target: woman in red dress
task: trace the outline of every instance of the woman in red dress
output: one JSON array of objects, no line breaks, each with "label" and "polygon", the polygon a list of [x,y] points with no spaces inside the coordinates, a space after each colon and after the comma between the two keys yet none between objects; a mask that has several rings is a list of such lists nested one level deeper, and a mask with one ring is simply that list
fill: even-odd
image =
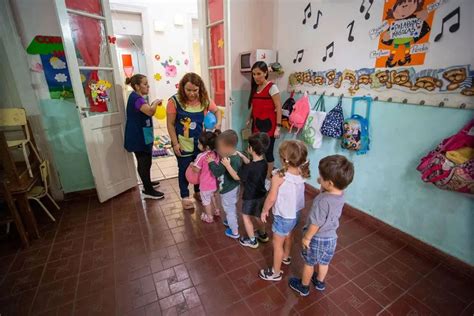
[{"label": "woman in red dress", "polygon": [[259,61],[252,66],[252,72],[251,91],[248,103],[250,110],[250,116],[246,126],[252,125],[252,133],[259,132],[267,133],[270,138],[270,145],[266,153],[266,159],[268,163],[268,177],[270,177],[274,164],[274,155],[273,155],[275,139],[279,138],[281,125],[282,111],[281,97],[277,86],[272,82],[268,80],[268,68],[265,62]]}]

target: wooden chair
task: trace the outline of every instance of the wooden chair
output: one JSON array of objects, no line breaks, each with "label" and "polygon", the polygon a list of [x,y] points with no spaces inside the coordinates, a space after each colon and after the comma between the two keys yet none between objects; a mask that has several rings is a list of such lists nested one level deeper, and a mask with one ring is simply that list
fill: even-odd
[{"label": "wooden chair", "polygon": [[23,137],[18,139],[7,140],[7,144],[9,148],[17,148],[22,149],[24,158],[27,166],[30,177],[33,177],[33,174],[30,161],[29,160],[26,148],[28,144],[40,162],[41,159],[37,150],[30,137],[30,130],[28,124],[26,115],[26,111],[22,108],[6,108],[4,109],[0,109],[0,128],[12,128],[17,127],[22,129],[23,133]]},{"label": "wooden chair", "polygon": [[48,197],[50,200],[58,210],[60,209],[59,205],[56,203],[49,193],[48,188],[49,164],[48,160],[41,161],[40,168],[41,178],[43,186],[34,186],[27,194],[29,200],[33,200],[37,202],[43,209],[53,222],[55,222],[55,218],[53,216],[46,207],[40,200],[44,197]]},{"label": "wooden chair", "polygon": [[10,228],[10,223],[14,223],[20,236],[21,241],[24,247],[27,248],[29,247],[29,241],[22,221],[18,211],[15,205],[14,200],[10,192],[4,179],[0,179],[0,199],[5,200],[9,214],[4,218],[0,218],[0,224],[7,224],[7,234]]}]

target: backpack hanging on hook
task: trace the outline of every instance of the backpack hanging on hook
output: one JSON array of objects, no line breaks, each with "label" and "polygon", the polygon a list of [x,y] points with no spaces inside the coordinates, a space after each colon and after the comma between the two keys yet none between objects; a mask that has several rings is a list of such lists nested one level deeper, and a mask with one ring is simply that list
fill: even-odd
[{"label": "backpack hanging on hook", "polygon": [[[345,120],[343,124],[343,134],[342,138],[341,147],[350,150],[356,151],[358,155],[366,154],[369,149],[370,140],[369,137],[369,122],[370,110],[372,99],[373,98],[364,96],[365,97],[353,97],[352,102],[351,117]],[[366,116],[364,117],[360,115],[355,114],[355,104],[360,101],[366,101]]]},{"label": "backpack hanging on hook", "polygon": [[321,128],[322,135],[335,138],[340,138],[342,135],[342,128],[344,120],[343,110],[342,105],[342,95],[341,95],[337,104],[332,110],[328,112]]},{"label": "backpack hanging on hook", "polygon": [[297,129],[296,134],[298,134],[300,130],[304,127],[306,121],[309,114],[310,109],[308,93],[306,91],[303,96],[303,97],[296,101],[292,112],[289,117],[289,121],[290,127],[289,132],[290,134],[294,126]]},{"label": "backpack hanging on hook", "polygon": [[294,105],[295,105],[294,93],[296,92],[292,91],[289,98],[286,100],[282,106],[282,119],[281,123],[283,127],[289,130],[290,129],[289,118],[293,110]]}]

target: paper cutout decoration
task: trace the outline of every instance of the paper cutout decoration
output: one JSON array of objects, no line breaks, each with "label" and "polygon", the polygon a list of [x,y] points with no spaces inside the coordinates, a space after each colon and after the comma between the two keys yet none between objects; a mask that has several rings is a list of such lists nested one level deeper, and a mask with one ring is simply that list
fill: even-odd
[{"label": "paper cutout decoration", "polygon": [[170,84],[170,81],[168,80],[167,79],[166,84]]},{"label": "paper cutout decoration", "polygon": [[168,59],[168,62],[172,62],[173,61],[173,57],[170,56]]},{"label": "paper cutout decoration", "polygon": [[[107,109],[107,101],[109,101],[109,97],[107,92],[107,88],[108,89],[112,86],[111,83],[106,80],[100,80],[96,81],[94,80],[89,81],[90,94],[93,102],[95,106],[96,106],[100,109],[104,109],[103,108]],[[96,111],[99,112],[105,112],[106,110],[104,111]]]},{"label": "paper cutout decoration", "polygon": [[176,83],[175,85],[176,89],[179,89],[179,83]]},{"label": "paper cutout decoration", "polygon": [[116,42],[116,37],[114,36],[109,36],[111,35],[107,36],[108,38],[109,43],[111,44],[115,44]]},{"label": "paper cutout decoration", "polygon": [[217,44],[218,48],[223,48],[224,46],[224,41],[222,38],[218,40]]},{"label": "paper cutout decoration", "polygon": [[184,62],[185,65],[188,65],[189,64],[189,60],[187,59],[185,59]]},{"label": "paper cutout decoration", "polygon": [[177,67],[178,66],[180,65],[180,61],[178,59],[176,62]]},{"label": "paper cutout decoration", "polygon": [[134,69],[132,59],[132,55],[130,54],[122,54],[122,63],[124,72],[127,78],[130,78],[133,74]]},{"label": "paper cutout decoration", "polygon": [[67,63],[64,54],[64,50],[61,37],[57,36],[48,36],[36,35],[27,48],[27,54],[39,54],[41,59],[41,65],[39,62],[32,67],[32,71],[39,72],[43,71],[44,73],[51,99],[73,98],[73,92],[67,68]]},{"label": "paper cutout decoration", "polygon": [[158,62],[159,61],[161,57],[159,56],[161,55],[157,54],[156,53],[155,58]]},{"label": "paper cutout decoration", "polygon": [[160,81],[162,78],[161,74],[157,73],[154,75],[154,79],[157,81]]},{"label": "paper cutout decoration", "polygon": [[161,63],[162,65],[165,69],[165,73],[166,77],[176,77],[177,73],[177,69],[175,65],[170,65],[168,61],[163,62],[165,63]]}]

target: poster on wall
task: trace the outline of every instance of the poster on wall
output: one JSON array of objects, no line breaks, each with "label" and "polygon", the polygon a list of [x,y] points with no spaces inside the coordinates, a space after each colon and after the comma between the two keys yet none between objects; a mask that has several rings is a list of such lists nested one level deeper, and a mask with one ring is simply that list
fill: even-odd
[{"label": "poster on wall", "polygon": [[66,60],[61,37],[55,36],[48,36],[36,35],[26,50],[28,54],[39,54],[42,62],[42,69],[44,73],[51,99],[68,99],[74,97]]},{"label": "poster on wall", "polygon": [[386,0],[382,1],[368,0],[337,2],[327,0],[313,1],[300,0],[291,3],[284,1],[279,2],[279,15],[275,18],[280,21],[291,19],[294,23],[279,27],[277,31],[277,48],[280,61],[287,70],[283,80],[288,79],[290,91],[307,91],[311,93],[321,93],[350,96],[370,96],[381,101],[395,102],[444,107],[474,109],[474,54],[472,48],[472,33],[474,22],[471,17],[474,10],[474,1],[468,0]]}]

